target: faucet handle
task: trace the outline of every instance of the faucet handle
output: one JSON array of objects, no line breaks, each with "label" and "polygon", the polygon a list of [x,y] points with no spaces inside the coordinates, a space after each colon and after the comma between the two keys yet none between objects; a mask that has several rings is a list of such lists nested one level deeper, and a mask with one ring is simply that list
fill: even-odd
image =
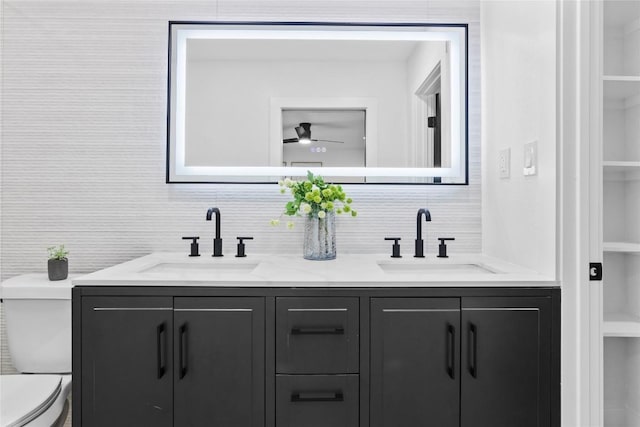
[{"label": "faucet handle", "polygon": [[456,239],[454,238],[437,238],[440,242],[439,247],[439,253],[437,257],[442,258],[448,258],[447,251],[446,241],[453,241]]},{"label": "faucet handle", "polygon": [[394,243],[392,246],[392,253],[391,257],[394,258],[401,258],[400,251],[400,246],[398,242],[402,239],[399,237],[385,237],[384,239],[387,241],[394,241]]},{"label": "faucet handle", "polygon": [[237,245],[237,252],[236,257],[246,257],[244,240],[253,240],[253,237],[237,237],[238,241],[239,241]]},{"label": "faucet handle", "polygon": [[195,257],[200,256],[199,251],[199,246],[198,242],[199,236],[193,236],[191,237],[182,237],[183,240],[192,240],[191,246],[190,247],[191,251],[189,256],[191,257]]}]

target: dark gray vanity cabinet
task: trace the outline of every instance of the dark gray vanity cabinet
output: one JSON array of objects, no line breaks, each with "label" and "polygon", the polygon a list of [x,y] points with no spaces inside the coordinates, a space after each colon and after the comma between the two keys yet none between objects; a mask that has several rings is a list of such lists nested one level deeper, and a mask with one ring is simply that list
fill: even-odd
[{"label": "dark gray vanity cabinet", "polygon": [[82,388],[82,426],[197,426],[202,425],[264,427],[264,361],[264,298],[184,297],[120,297],[99,296],[82,299],[82,356],[81,380]]},{"label": "dark gray vanity cabinet", "polygon": [[373,298],[371,304],[371,427],[410,427],[422,425],[426,419],[434,426],[445,427],[459,427],[460,346],[460,300],[456,298]]},{"label": "dark gray vanity cabinet", "polygon": [[323,288],[171,287],[86,287],[73,288],[73,417],[75,426],[244,427],[560,427],[560,292],[559,288],[441,287],[408,288],[396,287]]}]

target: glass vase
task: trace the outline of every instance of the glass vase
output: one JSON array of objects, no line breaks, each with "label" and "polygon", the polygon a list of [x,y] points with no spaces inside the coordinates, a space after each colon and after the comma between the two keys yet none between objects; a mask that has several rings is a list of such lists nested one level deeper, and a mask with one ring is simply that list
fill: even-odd
[{"label": "glass vase", "polygon": [[336,258],[335,221],[335,212],[327,212],[325,218],[320,218],[308,215],[305,217],[303,251],[303,258],[310,260],[331,260]]}]

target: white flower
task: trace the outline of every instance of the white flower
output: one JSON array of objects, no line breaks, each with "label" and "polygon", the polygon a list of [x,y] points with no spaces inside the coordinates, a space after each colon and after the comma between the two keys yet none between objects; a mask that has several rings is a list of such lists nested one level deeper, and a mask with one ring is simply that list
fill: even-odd
[{"label": "white flower", "polygon": [[278,219],[274,219],[270,220],[270,226],[275,226],[279,225],[280,221]]},{"label": "white flower", "polygon": [[312,210],[312,209],[311,205],[304,203],[302,205],[301,203],[300,209],[301,209],[303,213],[307,214],[311,212]]},{"label": "white flower", "polygon": [[287,228],[289,229],[293,229],[295,225],[296,224],[292,221],[288,221],[287,224]]},{"label": "white flower", "polygon": [[318,218],[322,219],[326,217],[326,212],[322,210],[321,209],[318,213]]},{"label": "white flower", "polygon": [[287,187],[291,187],[293,183],[293,181],[289,178],[285,178],[284,183],[285,186]]},{"label": "white flower", "polygon": [[319,187],[314,184],[312,186],[312,190],[310,191],[314,191],[318,190],[319,192]]},{"label": "white flower", "polygon": [[281,180],[279,180],[278,183],[279,186],[284,186],[285,184],[285,182]]}]

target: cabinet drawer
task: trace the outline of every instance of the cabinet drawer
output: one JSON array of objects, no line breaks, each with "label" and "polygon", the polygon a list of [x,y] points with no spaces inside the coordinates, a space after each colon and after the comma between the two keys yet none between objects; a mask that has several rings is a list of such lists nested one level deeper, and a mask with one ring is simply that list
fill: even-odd
[{"label": "cabinet drawer", "polygon": [[281,427],[353,427],[358,425],[359,415],[359,375],[277,375],[276,380],[276,426]]},{"label": "cabinet drawer", "polygon": [[300,374],[347,373],[357,373],[359,365],[359,298],[311,298],[278,298],[276,302],[276,369],[278,373]]}]

